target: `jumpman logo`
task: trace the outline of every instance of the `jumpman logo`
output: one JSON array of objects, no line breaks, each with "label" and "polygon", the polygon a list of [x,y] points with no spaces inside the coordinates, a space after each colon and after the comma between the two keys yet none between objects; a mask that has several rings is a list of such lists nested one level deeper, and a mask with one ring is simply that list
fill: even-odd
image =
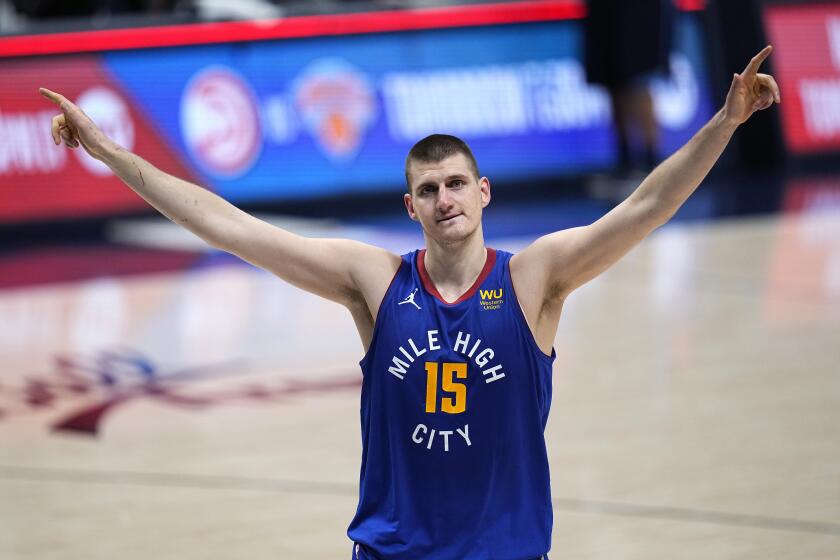
[{"label": "jumpman logo", "polygon": [[407,304],[405,303],[410,303],[415,306],[418,310],[422,308],[414,301],[414,298],[419,288],[415,288],[404,300],[398,303],[398,305]]}]

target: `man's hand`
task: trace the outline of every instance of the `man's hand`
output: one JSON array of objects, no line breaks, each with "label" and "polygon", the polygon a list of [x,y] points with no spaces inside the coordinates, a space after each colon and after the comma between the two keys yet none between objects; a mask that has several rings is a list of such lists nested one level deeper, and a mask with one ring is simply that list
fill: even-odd
[{"label": "man's hand", "polygon": [[68,148],[76,148],[80,145],[94,158],[102,160],[108,149],[113,148],[114,144],[81,109],[62,95],[44,88],[39,88],[39,92],[45,97],[54,103],[61,109],[62,113],[53,117],[51,127],[52,136],[56,145],[61,145],[62,139]]},{"label": "man's hand", "polygon": [[767,46],[755,56],[751,60],[744,71],[740,74],[734,74],[723,110],[724,117],[730,122],[739,125],[744,122],[756,111],[766,109],[774,103],[781,103],[779,88],[772,76],[756,72],[761,64],[772,52],[772,46]]}]

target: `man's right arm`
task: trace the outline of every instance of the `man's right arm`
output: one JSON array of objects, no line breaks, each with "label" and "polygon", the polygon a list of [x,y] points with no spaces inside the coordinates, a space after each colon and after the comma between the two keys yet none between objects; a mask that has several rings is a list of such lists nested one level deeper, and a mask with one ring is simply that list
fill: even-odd
[{"label": "man's right arm", "polygon": [[309,238],[292,233],[248,214],[209,190],[163,172],[140,157],[113,144],[102,159],[128,186],[173,222],[186,228],[215,248],[234,254],[300,288],[325,298],[347,305],[353,304],[366,295],[366,285],[385,275],[390,282],[400,258],[383,249],[352,240]]},{"label": "man's right arm", "polygon": [[63,112],[53,120],[53,137],[57,144],[62,140],[70,147],[82,146],[91,156],[102,161],[134,191],[173,222],[188,229],[212,246],[231,253],[274,274],[300,288],[349,307],[356,317],[360,304],[364,303],[373,317],[389,282],[399,265],[400,257],[382,249],[351,240],[306,238],[269,224],[243,211],[207,189],[165,173],[140,157],[122,148],[106,137],[81,110],[64,97],[48,90],[42,90],[43,95],[57,104]]}]

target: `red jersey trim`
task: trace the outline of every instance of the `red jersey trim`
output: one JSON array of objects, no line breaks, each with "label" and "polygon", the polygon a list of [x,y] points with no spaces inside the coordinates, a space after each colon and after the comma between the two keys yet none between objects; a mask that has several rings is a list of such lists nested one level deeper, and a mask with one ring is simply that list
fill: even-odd
[{"label": "red jersey trim", "polygon": [[417,259],[417,265],[419,274],[423,285],[427,292],[446,305],[456,305],[472,297],[493,269],[496,261],[496,250],[487,246],[486,251],[486,259],[481,272],[471,287],[454,302],[448,302],[444,300],[435,286],[428,274],[425,267],[424,261],[426,250],[423,249],[418,252]]}]

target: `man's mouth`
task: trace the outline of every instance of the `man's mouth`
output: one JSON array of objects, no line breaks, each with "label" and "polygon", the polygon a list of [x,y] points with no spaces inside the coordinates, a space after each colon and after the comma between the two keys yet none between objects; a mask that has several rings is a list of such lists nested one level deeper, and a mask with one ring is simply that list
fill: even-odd
[{"label": "man's mouth", "polygon": [[448,221],[459,216],[461,216],[461,214],[456,214],[454,215],[453,215],[439,219],[438,222],[443,222]]}]

